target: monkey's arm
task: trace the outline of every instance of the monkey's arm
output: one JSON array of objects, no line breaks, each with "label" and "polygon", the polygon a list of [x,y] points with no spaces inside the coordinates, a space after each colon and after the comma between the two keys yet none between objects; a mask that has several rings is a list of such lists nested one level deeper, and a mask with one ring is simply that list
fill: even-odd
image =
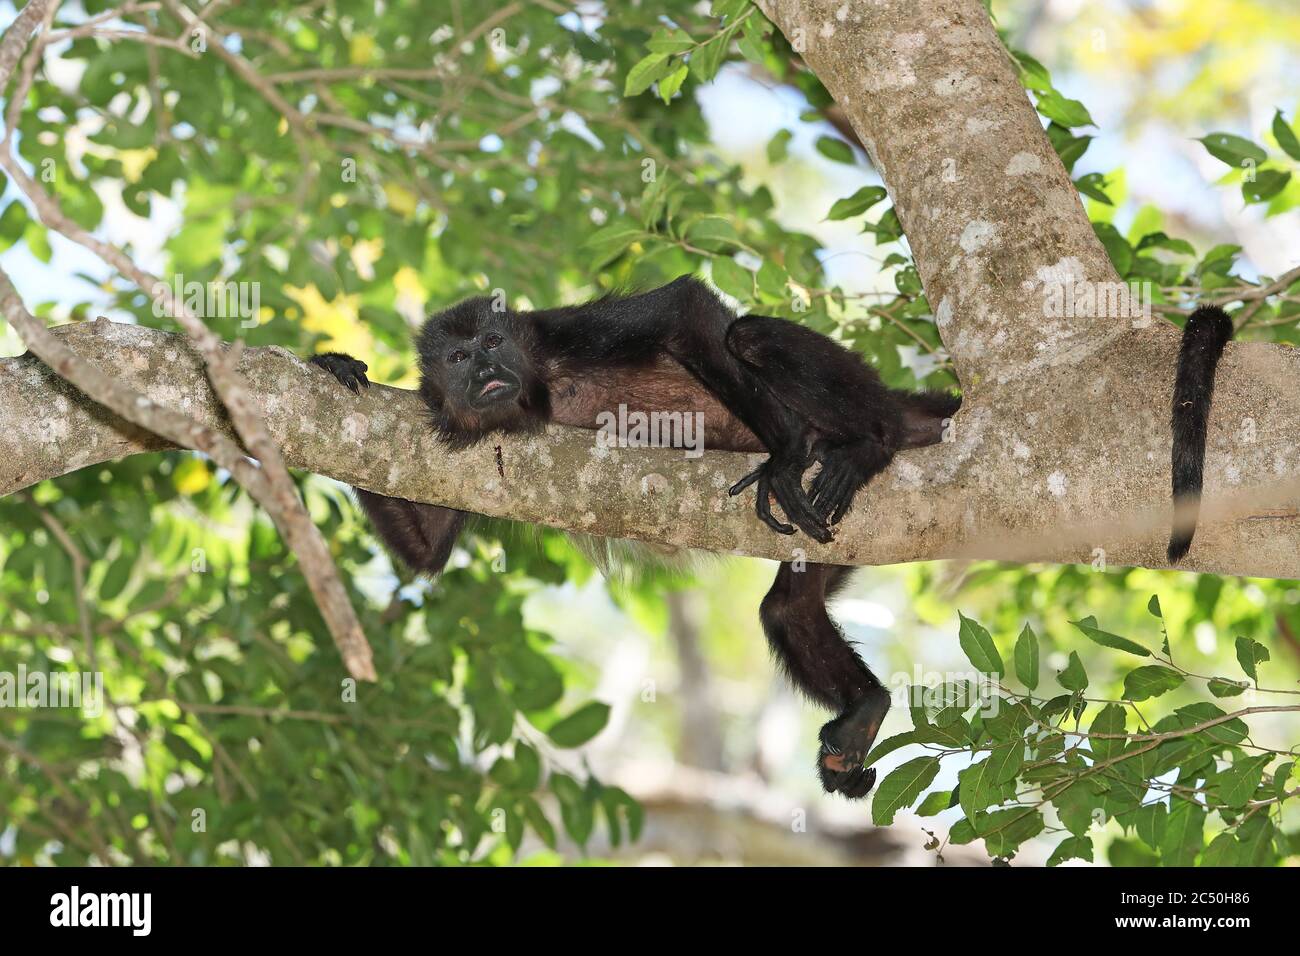
[{"label": "monkey's arm", "polygon": [[354,488],[360,504],[370,520],[372,526],[389,551],[413,571],[431,576],[439,574],[444,568],[469,514],[458,510],[379,495],[359,488]]},{"label": "monkey's arm", "polygon": [[[386,496],[358,488],[354,488],[361,506],[370,520],[371,525],[389,551],[413,571],[433,576],[441,572],[470,513]],[[311,363],[329,372],[342,384],[355,392],[369,384],[365,374],[367,367],[365,363],[341,353],[326,353],[312,358]]]}]

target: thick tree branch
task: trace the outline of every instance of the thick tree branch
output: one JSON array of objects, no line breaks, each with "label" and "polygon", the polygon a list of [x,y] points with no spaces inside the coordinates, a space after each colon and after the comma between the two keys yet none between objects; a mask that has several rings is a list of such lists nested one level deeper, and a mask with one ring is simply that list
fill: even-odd
[{"label": "thick tree branch", "polygon": [[1085,213],[1076,188],[1058,158],[980,0],[890,0],[846,5],[838,0],[759,0],[759,5],[790,40],[847,115],[888,188],[949,351],[966,392],[1092,354],[1129,329],[1130,320],[1101,316],[1043,317],[1042,287],[1046,281],[1119,282],[1116,274]]},{"label": "thick tree branch", "polygon": [[[1090,563],[1101,547],[1109,564],[1162,567],[1170,512],[1167,488],[1168,435],[1162,413],[1149,409],[1122,428],[1097,428],[1084,411],[1042,407],[1006,412],[1020,428],[1004,438],[995,433],[1002,412],[978,403],[963,410],[955,442],[905,453],[863,493],[831,545],[777,535],[754,518],[752,495],[729,498],[725,488],[760,457],[716,452],[691,461],[674,449],[598,449],[592,432],[556,426],[537,436],[493,440],[463,452],[449,453],[433,438],[425,408],[415,393],[376,385],[355,397],[328,375],[279,348],[244,349],[237,366],[289,465],[390,495],[588,533],[773,558],[870,565],[955,557]],[[1278,470],[1300,447],[1300,395],[1263,383],[1216,396],[1216,419],[1239,420],[1250,407],[1258,424],[1254,442],[1213,426],[1207,468],[1208,494],[1188,569],[1279,577],[1300,577],[1300,492],[1294,468]],[[166,446],[84,398],[33,355],[0,360],[0,495],[94,464]],[[230,428],[203,373],[203,363],[184,337],[135,326],[98,321],[48,330],[84,360],[110,372],[118,383],[218,431]],[[1134,354],[1124,373],[1152,377],[1151,392],[1168,394],[1171,383],[1164,348]],[[1059,452],[1049,434],[1069,427],[1108,443]],[[1295,381],[1300,374],[1300,351],[1281,352],[1268,380]],[[1234,383],[1243,378],[1239,351],[1224,361]],[[1018,455],[1015,442],[1034,442]],[[1048,431],[1037,436],[1031,418]],[[1066,458],[1079,470],[1062,471]]]}]

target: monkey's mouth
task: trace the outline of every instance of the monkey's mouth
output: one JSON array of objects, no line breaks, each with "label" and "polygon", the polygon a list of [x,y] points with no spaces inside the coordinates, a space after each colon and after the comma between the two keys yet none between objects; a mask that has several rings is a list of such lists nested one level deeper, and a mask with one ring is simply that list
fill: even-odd
[{"label": "monkey's mouth", "polygon": [[503,376],[490,378],[475,395],[471,404],[475,407],[481,408],[490,405],[513,400],[520,391],[519,382],[510,376]]}]

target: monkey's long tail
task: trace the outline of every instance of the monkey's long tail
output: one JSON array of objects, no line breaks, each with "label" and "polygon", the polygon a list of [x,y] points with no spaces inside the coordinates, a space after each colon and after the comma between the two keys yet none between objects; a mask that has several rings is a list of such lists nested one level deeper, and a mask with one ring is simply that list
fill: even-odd
[{"label": "monkey's long tail", "polygon": [[1202,488],[1207,422],[1214,389],[1216,368],[1226,344],[1233,336],[1233,323],[1223,310],[1214,306],[1200,306],[1185,324],[1177,366],[1171,414],[1172,442],[1172,489],[1175,514],[1167,555],[1170,563],[1176,563],[1188,552],[1196,527]]}]

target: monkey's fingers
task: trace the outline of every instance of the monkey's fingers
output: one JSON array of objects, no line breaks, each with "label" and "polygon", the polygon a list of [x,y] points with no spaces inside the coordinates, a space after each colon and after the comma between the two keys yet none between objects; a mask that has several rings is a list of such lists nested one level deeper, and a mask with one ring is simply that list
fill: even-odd
[{"label": "monkey's fingers", "polygon": [[840,522],[851,506],[856,492],[856,478],[851,469],[825,469],[814,480],[810,490],[810,496],[814,507],[822,520],[832,525]]},{"label": "monkey's fingers", "polygon": [[350,356],[340,353],[324,353],[311,358],[310,363],[327,371],[340,383],[355,393],[359,393],[359,386],[370,387],[365,372],[369,369],[367,364]]},{"label": "monkey's fingers", "polygon": [[790,524],[781,522],[772,515],[771,508],[771,498],[772,494],[767,478],[760,479],[757,497],[756,508],[757,515],[770,527],[779,533],[786,535],[793,535],[796,529]]},{"label": "monkey's fingers", "polygon": [[822,543],[829,543],[833,538],[832,532],[811,504],[800,483],[800,476],[778,475],[771,483],[778,503],[790,521],[811,537]]}]

